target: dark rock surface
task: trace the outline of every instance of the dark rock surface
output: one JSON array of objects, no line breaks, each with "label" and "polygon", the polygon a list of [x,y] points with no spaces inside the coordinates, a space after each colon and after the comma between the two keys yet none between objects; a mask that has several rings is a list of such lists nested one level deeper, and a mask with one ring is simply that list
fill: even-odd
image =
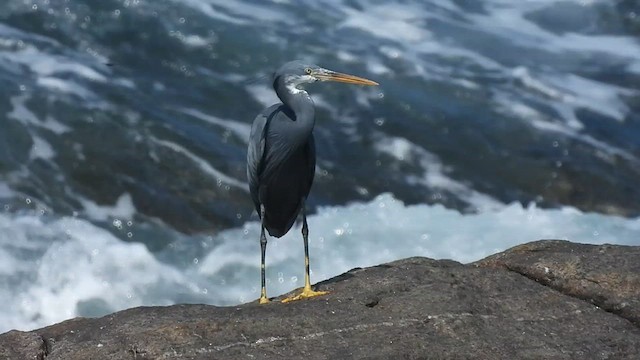
[{"label": "dark rock surface", "polygon": [[355,269],[319,284],[318,289],[331,291],[331,295],[287,304],[275,302],[267,305],[247,304],[235,307],[218,307],[202,305],[180,305],[165,307],[134,308],[96,319],[75,319],[27,333],[14,331],[0,335],[0,359],[267,359],[587,359],[638,359],[640,354],[639,285],[640,247],[582,245],[560,241],[541,241],[516,247],[473,264],[465,265],[452,261],[411,258],[365,269]]},{"label": "dark rock surface", "polygon": [[579,245],[565,241],[540,241],[517,246],[505,252],[490,256],[476,263],[478,266],[500,268],[518,273],[567,295],[588,301],[610,312],[626,318],[640,328],[640,247],[604,245]]}]

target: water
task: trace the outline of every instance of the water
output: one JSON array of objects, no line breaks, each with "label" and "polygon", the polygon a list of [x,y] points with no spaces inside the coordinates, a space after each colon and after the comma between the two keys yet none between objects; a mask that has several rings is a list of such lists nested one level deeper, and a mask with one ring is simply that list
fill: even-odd
[{"label": "water", "polygon": [[[244,161],[251,120],[262,108],[277,101],[264,77],[288,59],[302,58],[328,68],[364,76],[382,84],[376,89],[324,83],[308,87],[319,109],[315,133],[319,156],[316,179],[309,201],[313,280],[320,281],[349,269],[415,255],[471,261],[523,242],[547,237],[594,243],[640,244],[640,176],[640,6],[633,1],[506,1],[502,0],[332,1],[106,0],[15,0],[0,4],[0,299],[6,305],[0,313],[0,330],[37,328],[74,316],[96,316],[132,306],[196,302],[223,305],[236,304],[258,298],[259,263],[258,227],[247,190]],[[302,247],[298,228],[268,245],[268,294],[276,295],[303,284]]]}]

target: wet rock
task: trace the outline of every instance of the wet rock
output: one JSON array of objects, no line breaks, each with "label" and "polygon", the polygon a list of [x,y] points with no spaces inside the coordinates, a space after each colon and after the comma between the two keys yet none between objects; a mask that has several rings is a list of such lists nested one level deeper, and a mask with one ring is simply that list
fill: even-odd
[{"label": "wet rock", "polygon": [[[75,319],[27,333],[15,331],[0,335],[0,358],[17,359],[41,358],[52,359],[272,359],[291,358],[318,359],[413,359],[440,358],[511,359],[636,359],[640,351],[640,328],[637,323],[638,299],[637,267],[640,247],[593,246],[554,241],[543,241],[520,246],[472,264],[464,265],[453,261],[410,258],[364,269],[355,269],[319,284],[317,288],[332,292],[327,296],[286,304],[275,302],[265,305],[250,303],[235,307],[219,307],[203,305],[185,305],[134,308],[96,319]],[[583,275],[604,285],[581,281]],[[622,306],[620,311],[612,311],[616,305]]]}]

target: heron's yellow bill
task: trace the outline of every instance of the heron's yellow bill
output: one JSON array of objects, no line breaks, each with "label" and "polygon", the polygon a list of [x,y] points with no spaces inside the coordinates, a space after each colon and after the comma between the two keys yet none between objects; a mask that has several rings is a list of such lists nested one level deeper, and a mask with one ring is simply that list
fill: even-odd
[{"label": "heron's yellow bill", "polygon": [[377,82],[364,78],[352,75],[330,71],[326,71],[315,75],[315,76],[322,81],[330,81],[346,83],[372,86],[379,85]]}]

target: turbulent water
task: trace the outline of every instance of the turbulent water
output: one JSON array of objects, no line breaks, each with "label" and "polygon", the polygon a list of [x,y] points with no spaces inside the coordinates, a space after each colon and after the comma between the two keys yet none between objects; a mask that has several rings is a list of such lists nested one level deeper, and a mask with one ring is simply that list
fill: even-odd
[{"label": "turbulent water", "polygon": [[[640,244],[640,5],[637,1],[555,0],[522,1],[502,0],[291,1],[287,0],[11,0],[0,3],[0,302],[0,331],[34,328],[75,316],[96,316],[132,306],[194,302],[228,305],[256,299],[259,281],[259,230],[248,193],[245,172],[246,147],[251,121],[261,109],[278,101],[270,88],[270,75],[281,63],[298,58],[338,71],[364,76],[381,83],[374,88],[325,83],[308,86],[318,109],[315,133],[318,158],[316,178],[309,201],[313,281],[325,279],[348,269],[415,255],[471,261],[516,244],[541,238],[564,238],[580,242]],[[302,246],[298,229],[268,245],[268,293],[274,296],[302,284]]]}]

